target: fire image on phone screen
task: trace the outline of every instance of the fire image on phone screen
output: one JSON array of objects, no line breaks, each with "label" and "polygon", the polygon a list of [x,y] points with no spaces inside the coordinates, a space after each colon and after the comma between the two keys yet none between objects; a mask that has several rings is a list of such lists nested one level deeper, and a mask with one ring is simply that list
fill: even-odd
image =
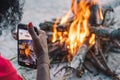
[{"label": "fire image on phone screen", "polygon": [[19,29],[19,35],[18,33],[19,38],[18,43],[18,53],[19,51],[18,59],[19,61],[25,63],[25,65],[29,65],[27,66],[32,65],[36,65],[36,56],[33,50],[32,43],[32,39],[30,35],[27,30],[21,29]]}]

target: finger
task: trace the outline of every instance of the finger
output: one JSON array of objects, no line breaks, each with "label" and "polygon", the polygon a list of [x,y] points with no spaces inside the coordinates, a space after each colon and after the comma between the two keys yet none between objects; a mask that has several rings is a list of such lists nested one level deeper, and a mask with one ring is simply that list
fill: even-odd
[{"label": "finger", "polygon": [[39,34],[40,32],[39,36],[44,36],[45,38],[49,38],[48,37],[45,31],[41,30],[39,30]]},{"label": "finger", "polygon": [[32,22],[30,22],[27,27],[28,27],[28,31],[32,38],[32,39],[36,39],[37,37],[37,35],[34,29]]},{"label": "finger", "polygon": [[41,34],[46,35],[46,32],[42,30],[39,30],[40,35]]}]

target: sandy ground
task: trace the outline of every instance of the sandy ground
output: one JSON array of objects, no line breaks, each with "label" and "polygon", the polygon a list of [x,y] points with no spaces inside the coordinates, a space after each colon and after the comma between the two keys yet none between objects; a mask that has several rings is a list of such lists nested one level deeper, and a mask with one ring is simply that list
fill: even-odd
[{"label": "sandy ground", "polygon": [[[71,0],[39,0],[26,0],[26,2],[24,8],[24,12],[23,17],[21,23],[25,23],[26,24],[31,21],[32,21],[35,26],[38,26],[40,22],[44,22],[46,20],[51,20],[53,18],[61,17],[63,15],[69,10],[71,4]],[[12,62],[16,69],[18,70],[19,74],[23,75],[26,79],[27,80],[35,80],[36,78],[36,70],[34,70],[27,68],[19,66],[17,62],[17,41],[14,40],[9,33],[9,31],[6,31],[0,38],[0,52],[3,54],[1,55],[9,59],[16,58],[12,60]],[[97,75],[99,76],[94,76],[88,72],[86,70],[86,73],[81,77],[83,78],[76,78],[75,74],[74,76],[73,74],[68,80],[111,80],[110,78],[102,74]],[[120,54],[114,53],[108,53],[110,54],[108,60],[109,58],[108,63],[112,69],[116,71],[118,73],[120,73],[120,63],[119,58],[120,60]],[[114,14],[115,20],[117,23],[113,26],[112,27],[116,28],[120,28],[120,13],[117,11],[120,11],[120,6],[114,8],[115,12]],[[60,67],[56,69],[56,67],[55,66],[52,70],[51,68],[51,80],[63,80],[62,73],[58,74],[55,78],[52,74],[60,68]],[[103,3],[112,3],[110,2],[115,0],[111,0],[105,1],[107,0],[102,0],[102,4]],[[118,1],[120,2],[120,0],[117,0],[115,4],[111,5],[111,6],[115,7],[116,5],[120,5],[117,2]],[[61,66],[63,66],[62,64]]]}]

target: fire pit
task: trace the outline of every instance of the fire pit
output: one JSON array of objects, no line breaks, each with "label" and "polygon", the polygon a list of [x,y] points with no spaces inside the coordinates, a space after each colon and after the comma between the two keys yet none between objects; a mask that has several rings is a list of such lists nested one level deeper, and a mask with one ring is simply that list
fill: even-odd
[{"label": "fire pit", "polygon": [[115,24],[114,23],[114,19],[111,19],[111,20],[109,24],[106,23],[106,14],[115,11],[110,7],[109,7],[104,10],[103,9],[102,5],[99,4],[97,0],[81,0],[75,1],[77,0],[72,0],[72,4],[70,9],[67,14],[60,19],[59,18],[55,19],[51,22],[47,22],[43,23],[40,24],[40,28],[43,30],[45,30],[48,36],[48,43],[49,53],[51,61],[51,63],[59,64],[60,63],[65,63],[68,65],[63,67],[60,70],[53,75],[56,76],[61,70],[65,69],[65,74],[66,72],[68,77],[73,72],[75,72],[77,77],[81,77],[83,75],[84,71],[85,70],[86,70],[96,75],[100,72],[99,71],[104,73],[104,74],[109,76],[114,80],[120,80],[120,79],[116,73],[110,69],[110,68],[107,63],[107,56],[110,54],[107,54],[110,50],[115,51],[119,51],[120,45],[119,40],[120,42],[120,29],[113,29],[108,26]]}]

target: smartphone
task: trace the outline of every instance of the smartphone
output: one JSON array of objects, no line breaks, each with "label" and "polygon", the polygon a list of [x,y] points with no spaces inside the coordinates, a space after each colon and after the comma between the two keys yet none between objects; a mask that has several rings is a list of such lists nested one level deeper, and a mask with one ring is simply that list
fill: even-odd
[{"label": "smartphone", "polygon": [[31,36],[28,31],[27,29],[27,25],[23,24],[18,24],[18,63],[19,65],[27,67],[36,69],[37,65],[35,52],[33,51],[32,40]]}]

